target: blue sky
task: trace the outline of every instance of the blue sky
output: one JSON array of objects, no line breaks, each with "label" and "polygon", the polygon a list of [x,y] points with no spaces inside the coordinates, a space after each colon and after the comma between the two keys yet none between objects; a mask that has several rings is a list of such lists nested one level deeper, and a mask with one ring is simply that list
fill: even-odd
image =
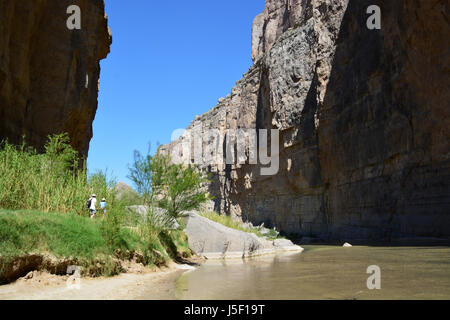
[{"label": "blue sky", "polygon": [[187,127],[195,116],[206,112],[216,104],[218,99],[230,93],[232,88],[252,64],[251,57],[251,28],[254,17],[264,10],[264,0],[218,0],[170,1],[140,0],[125,1],[121,0],[106,0],[106,8],[113,37],[113,42],[109,56],[101,62],[101,73],[98,111],[93,125],[94,136],[91,141],[88,160],[88,169],[92,172],[98,169],[108,169],[120,181],[131,183],[126,177],[128,173],[128,164],[132,163],[134,149],[146,152],[149,141],[152,145],[152,153],[156,150],[156,143],[169,143],[173,130]]}]

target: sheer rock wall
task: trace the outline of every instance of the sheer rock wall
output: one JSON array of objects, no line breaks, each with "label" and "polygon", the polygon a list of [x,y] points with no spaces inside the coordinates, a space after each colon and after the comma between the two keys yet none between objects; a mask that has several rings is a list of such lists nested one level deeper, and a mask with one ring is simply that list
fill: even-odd
[{"label": "sheer rock wall", "polygon": [[[1,0],[0,5],[0,141],[6,138],[12,143],[21,143],[23,134],[27,136],[27,142],[41,151],[49,134],[68,132],[73,145],[83,156],[87,156],[90,140],[92,136],[92,124],[97,108],[98,85],[100,72],[100,61],[108,55],[111,42],[111,35],[108,28],[104,0],[83,0],[74,2],[70,0],[37,0],[29,1]],[[66,23],[71,14],[67,14],[67,8],[75,3],[81,10],[81,30],[68,30]]]},{"label": "sheer rock wall", "polygon": [[[194,160],[178,150],[191,133],[219,129],[223,137],[228,128],[280,129],[280,169],[275,176],[260,176],[260,165],[200,165],[213,173],[213,181],[209,187],[215,197],[213,205],[217,211],[269,226],[298,237],[319,237],[324,239],[385,240],[414,237],[450,238],[450,211],[449,128],[449,51],[447,43],[450,33],[447,1],[373,0],[266,0],[266,9],[253,21],[252,56],[254,64],[232,90],[231,95],[220,99],[218,105],[193,121],[184,136],[159,150],[188,162]],[[382,30],[370,30],[366,27],[367,7],[374,4],[382,9]],[[207,148],[212,139],[204,139],[202,148]]]}]

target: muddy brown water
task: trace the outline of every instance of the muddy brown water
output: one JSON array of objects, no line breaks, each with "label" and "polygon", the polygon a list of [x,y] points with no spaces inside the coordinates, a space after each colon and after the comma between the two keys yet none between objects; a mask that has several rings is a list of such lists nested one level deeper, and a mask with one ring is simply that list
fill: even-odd
[{"label": "muddy brown water", "polygon": [[[307,299],[450,299],[450,247],[355,247],[348,248],[329,246],[304,246],[305,252],[298,254],[288,254],[250,259],[245,261],[224,261],[208,262],[196,270],[183,273],[176,281],[167,298],[176,299],[260,300],[277,299],[290,300]],[[367,268],[372,265],[379,266],[381,273],[381,290],[368,290],[366,281],[371,275],[367,273]]]}]

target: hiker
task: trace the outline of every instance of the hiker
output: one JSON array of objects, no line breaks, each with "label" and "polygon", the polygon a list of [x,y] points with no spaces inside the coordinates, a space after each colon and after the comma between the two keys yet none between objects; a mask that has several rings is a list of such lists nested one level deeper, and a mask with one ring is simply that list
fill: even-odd
[{"label": "hiker", "polygon": [[96,207],[97,203],[96,194],[93,194],[91,198],[88,201],[88,206],[90,213],[90,218],[93,219],[96,214]]},{"label": "hiker", "polygon": [[104,199],[103,197],[100,203],[100,206],[102,210],[103,208],[103,213],[106,214],[106,205],[107,205],[105,197]]}]

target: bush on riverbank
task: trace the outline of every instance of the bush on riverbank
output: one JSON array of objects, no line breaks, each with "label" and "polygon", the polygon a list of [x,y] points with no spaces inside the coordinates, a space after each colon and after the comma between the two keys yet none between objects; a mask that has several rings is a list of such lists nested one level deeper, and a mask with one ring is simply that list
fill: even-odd
[{"label": "bush on riverbank", "polygon": [[[169,231],[162,233],[152,233],[153,237],[143,237],[138,233],[122,227],[117,231],[112,245],[104,235],[105,222],[101,220],[93,220],[73,214],[48,213],[37,211],[22,211],[0,210],[0,283],[11,281],[18,277],[23,276],[28,272],[36,269],[45,268],[45,264],[37,265],[34,259],[24,264],[25,257],[42,256],[49,256],[76,264],[82,268],[83,275],[97,276],[102,275],[108,276],[118,274],[121,270],[119,259],[128,260],[134,259],[146,265],[163,265],[178,256],[187,257],[189,252],[186,236],[180,231]],[[21,261],[22,267],[13,279],[7,276],[14,270],[14,261]],[[65,268],[59,271],[65,274]]]},{"label": "bush on riverbank", "polygon": [[128,177],[134,184],[139,195],[143,200],[143,204],[152,207],[158,207],[166,211],[169,216],[178,221],[184,211],[194,210],[199,209],[201,205],[211,199],[204,187],[205,184],[209,182],[208,175],[191,165],[179,164],[173,163],[169,156],[158,153],[154,156],[150,155],[150,150],[144,157],[137,149],[134,154],[134,162],[129,168],[130,173]]}]

